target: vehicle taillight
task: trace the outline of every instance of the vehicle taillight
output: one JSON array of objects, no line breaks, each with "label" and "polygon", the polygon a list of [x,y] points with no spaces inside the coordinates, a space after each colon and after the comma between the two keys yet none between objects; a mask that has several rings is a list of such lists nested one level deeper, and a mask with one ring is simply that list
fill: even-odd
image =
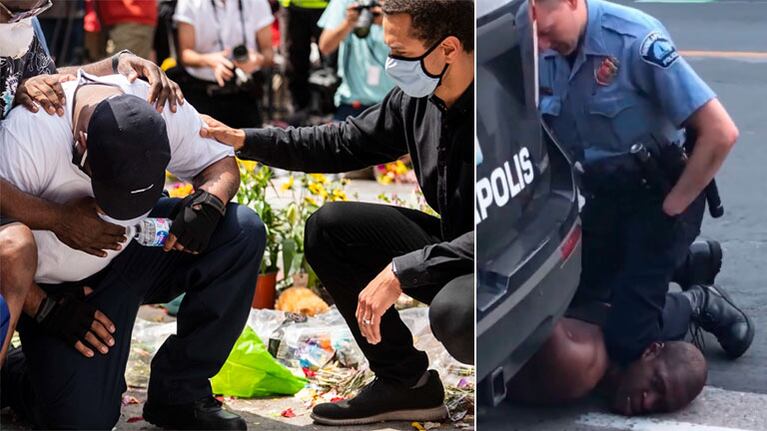
[{"label": "vehicle taillight", "polygon": [[566,238],[561,247],[561,250],[563,261],[567,260],[575,249],[580,241],[581,237],[581,228],[580,224],[576,224],[571,230],[568,234]]}]

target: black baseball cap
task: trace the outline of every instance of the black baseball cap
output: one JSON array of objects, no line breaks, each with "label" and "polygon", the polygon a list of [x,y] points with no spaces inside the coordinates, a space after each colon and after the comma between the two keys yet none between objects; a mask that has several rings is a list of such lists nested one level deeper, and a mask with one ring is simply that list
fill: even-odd
[{"label": "black baseball cap", "polygon": [[92,186],[96,202],[106,215],[117,220],[132,220],[150,211],[159,199],[163,190],[165,178],[165,171],[170,160],[171,152],[164,119],[146,100],[133,95],[122,94],[101,101],[94,110],[87,129],[87,144]]}]

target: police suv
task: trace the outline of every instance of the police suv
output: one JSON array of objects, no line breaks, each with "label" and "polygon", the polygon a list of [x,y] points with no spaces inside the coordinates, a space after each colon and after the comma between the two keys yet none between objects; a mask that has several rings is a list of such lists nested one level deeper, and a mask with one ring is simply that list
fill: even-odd
[{"label": "police suv", "polygon": [[[536,47],[522,48],[514,17],[524,0],[478,0],[477,5],[477,166],[475,212],[477,241],[477,373],[479,402],[486,406],[499,404],[506,397],[505,385],[542,344],[566,309],[577,287],[581,266],[579,209],[576,179],[569,161],[543,123],[537,109],[538,96]],[[524,26],[535,32],[534,26]]]}]

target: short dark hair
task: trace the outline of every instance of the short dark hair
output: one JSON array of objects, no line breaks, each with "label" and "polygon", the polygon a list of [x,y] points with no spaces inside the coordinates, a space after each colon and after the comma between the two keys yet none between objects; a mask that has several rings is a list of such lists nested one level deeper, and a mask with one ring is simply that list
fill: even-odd
[{"label": "short dark hair", "polygon": [[385,0],[383,7],[384,13],[389,15],[393,14],[404,13],[411,16],[413,33],[416,38],[422,41],[428,46],[432,46],[444,38],[451,35],[458,38],[466,52],[472,52],[474,48],[474,0]]}]

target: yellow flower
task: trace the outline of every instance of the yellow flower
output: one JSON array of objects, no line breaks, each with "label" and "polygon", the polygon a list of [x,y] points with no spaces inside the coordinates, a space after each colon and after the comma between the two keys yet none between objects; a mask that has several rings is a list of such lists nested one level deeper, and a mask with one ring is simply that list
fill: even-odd
[{"label": "yellow flower", "polygon": [[281,189],[283,191],[291,190],[293,189],[294,181],[294,176],[290,175],[286,183],[282,184]]},{"label": "yellow flower", "polygon": [[337,188],[333,190],[332,195],[332,199],[330,200],[337,201],[347,201],[348,199],[345,191]]},{"label": "yellow flower", "polygon": [[311,197],[310,196],[306,196],[304,199],[304,201],[308,204],[312,205],[313,206],[318,206],[316,201]]},{"label": "yellow flower", "polygon": [[190,184],[177,184],[176,186],[169,190],[170,197],[175,198],[181,198],[185,197],[193,192],[193,186]]},{"label": "yellow flower", "polygon": [[322,184],[327,184],[328,180],[326,176],[322,174],[309,174],[309,177],[316,182]]},{"label": "yellow flower", "polygon": [[391,184],[393,180],[392,179],[390,176],[386,175],[383,175],[379,177],[379,182],[384,185],[386,185]]},{"label": "yellow flower", "polygon": [[313,182],[309,183],[308,188],[311,194],[316,195],[323,197],[323,198],[327,196],[327,192],[324,187],[320,184],[318,183]]},{"label": "yellow flower", "polygon": [[403,174],[407,173],[408,169],[406,165],[400,160],[398,160],[395,165],[394,170],[395,173],[399,175],[403,175]]},{"label": "yellow flower", "polygon": [[240,166],[243,168],[247,171],[254,171],[257,166],[257,162],[253,161],[249,161],[245,160],[237,159]]}]

